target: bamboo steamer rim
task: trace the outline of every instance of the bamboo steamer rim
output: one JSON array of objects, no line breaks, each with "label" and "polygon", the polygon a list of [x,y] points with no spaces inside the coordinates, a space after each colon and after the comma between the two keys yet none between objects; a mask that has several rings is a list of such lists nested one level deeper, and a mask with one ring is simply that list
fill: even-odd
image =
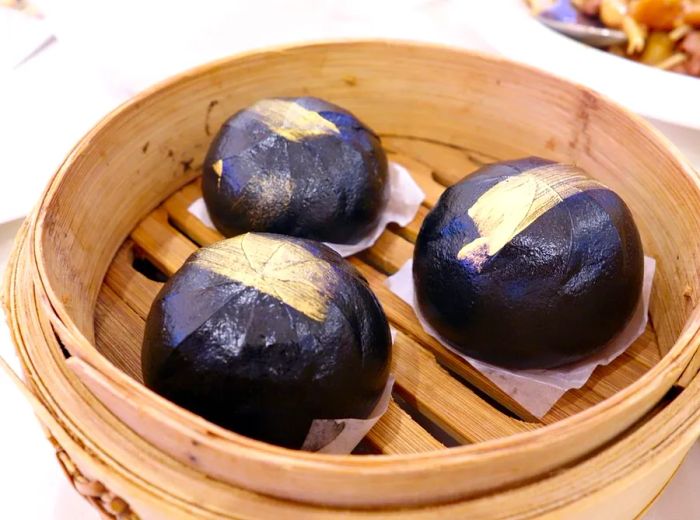
[{"label": "bamboo steamer rim", "polygon": [[[613,396],[580,413],[529,432],[518,433],[509,437],[438,451],[410,454],[355,457],[310,453],[282,448],[251,439],[219,427],[165,400],[114,367],[72,323],[65,306],[49,284],[42,246],[46,209],[73,164],[92,140],[105,130],[114,119],[127,112],[137,109],[140,104],[160,92],[175,88],[187,79],[224,68],[231,62],[269,53],[278,54],[293,50],[350,46],[395,46],[419,50],[432,49],[448,53],[472,55],[478,59],[520,69],[564,83],[573,84],[546,72],[483,53],[467,51],[446,45],[379,39],[347,39],[316,42],[299,45],[292,44],[241,53],[199,66],[160,82],[119,106],[102,119],[71,151],[52,178],[41,198],[35,217],[30,224],[29,233],[32,268],[39,292],[39,300],[62,338],[70,338],[79,352],[80,361],[109,379],[120,384],[134,396],[154,403],[156,413],[172,427],[189,434],[194,430],[185,424],[192,424],[198,430],[214,433],[216,442],[241,450],[240,454],[248,459],[312,469],[335,468],[351,468],[375,475],[414,471],[428,460],[435,469],[442,465],[459,465],[472,459],[491,454],[517,452],[582,427],[587,427],[606,420],[604,413],[624,404],[631,408],[654,390],[653,381],[659,377],[681,372],[690,360],[700,341],[699,326],[693,323],[700,321],[700,305],[693,309],[672,348],[661,360],[637,381]],[[581,85],[576,85],[581,91],[603,101],[642,128],[662,148],[669,150],[678,167],[700,192],[700,179],[671,142],[642,118],[626,110],[607,98]]]}]

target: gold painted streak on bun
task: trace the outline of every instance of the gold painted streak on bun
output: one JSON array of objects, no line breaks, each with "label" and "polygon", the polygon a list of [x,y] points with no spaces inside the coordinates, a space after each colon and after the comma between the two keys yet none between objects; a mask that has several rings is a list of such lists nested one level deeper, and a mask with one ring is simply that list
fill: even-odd
[{"label": "gold painted streak on bun", "polygon": [[222,177],[223,169],[223,163],[222,159],[218,160],[212,164],[212,168],[217,177],[217,190],[218,188],[219,190]]},{"label": "gold painted streak on bun", "polygon": [[605,186],[590,178],[579,168],[573,165],[551,164],[529,170],[503,180],[482,194],[469,210],[468,214],[477,227],[480,236],[462,247],[457,254],[458,260],[467,260],[480,272],[487,259],[496,254],[516,236],[523,231],[547,211],[572,195],[593,189],[605,188]]},{"label": "gold painted streak on bun", "polygon": [[319,113],[307,109],[293,101],[278,99],[265,99],[254,104],[249,110],[259,115],[262,121],[270,130],[291,141],[300,141],[307,137],[324,135],[339,134],[340,131],[335,124],[322,117]]},{"label": "gold painted streak on bun", "polygon": [[194,264],[273,297],[316,321],[322,321],[326,318],[329,301],[330,285],[335,273],[327,262],[318,259],[305,249],[283,239],[274,238],[252,233],[247,233],[214,244],[199,250],[193,259]]}]

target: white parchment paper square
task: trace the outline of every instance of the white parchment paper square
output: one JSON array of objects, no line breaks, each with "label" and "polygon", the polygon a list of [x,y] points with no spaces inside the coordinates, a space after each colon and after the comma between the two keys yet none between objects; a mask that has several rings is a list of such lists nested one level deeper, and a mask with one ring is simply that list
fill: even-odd
[{"label": "white parchment paper square", "polygon": [[367,419],[326,419],[314,420],[301,449],[307,451],[331,454],[350,454],[387,410],[391,397],[395,378],[390,376],[383,392],[375,407]]},{"label": "white parchment paper square", "polygon": [[598,366],[609,364],[620,355],[638,338],[642,335],[647,325],[649,301],[655,268],[655,259],[645,256],[642,295],[633,316],[624,329],[599,352],[579,362],[554,369],[530,370],[510,370],[477,360],[462,354],[427,323],[416,305],[412,269],[412,259],[405,263],[397,273],[387,279],[386,283],[389,289],[412,307],[423,329],[450,350],[458,355],[484,375],[536,417],[542,418],[567,390],[579,388],[584,385]]},{"label": "white parchment paper square", "polygon": [[[419,207],[426,196],[405,167],[391,161],[388,168],[389,182],[389,197],[387,205],[376,226],[366,237],[354,244],[344,244],[324,243],[344,257],[353,255],[374,245],[389,223],[396,223],[400,226],[405,226],[414,219]],[[215,229],[207,210],[204,200],[200,197],[189,206],[188,210],[209,228]]]},{"label": "white parchment paper square", "polygon": [[[394,376],[390,375],[384,390],[380,398],[367,419],[321,419],[313,421],[309,432],[302,446],[301,450],[331,454],[350,454],[354,449],[387,410],[390,401],[395,380]],[[398,332],[390,326],[392,345],[395,341]]]}]

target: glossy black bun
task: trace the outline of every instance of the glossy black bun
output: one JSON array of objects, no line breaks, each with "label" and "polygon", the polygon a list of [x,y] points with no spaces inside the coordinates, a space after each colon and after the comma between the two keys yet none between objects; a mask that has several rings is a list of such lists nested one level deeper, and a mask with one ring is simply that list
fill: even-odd
[{"label": "glossy black bun", "polygon": [[224,427],[250,437],[291,448],[300,448],[314,419],[366,418],[375,406],[387,383],[391,352],[391,339],[387,321],[380,304],[363,278],[347,261],[321,243],[275,235],[249,233],[197,250],[164,286],[153,304],[147,320],[142,356],[143,377],[147,386],[168,399]]},{"label": "glossy black bun", "polygon": [[270,232],[334,243],[355,243],[375,227],[386,204],[388,195],[387,160],[378,137],[355,117],[340,107],[312,97],[264,99],[237,113],[224,124],[213,141],[205,161],[202,186],[204,198],[214,225],[227,237],[247,231]]},{"label": "glossy black bun", "polygon": [[413,271],[417,302],[425,318],[445,338],[466,355],[501,366],[516,369],[549,368],[577,361],[595,352],[621,331],[633,313],[640,297],[643,277],[643,251],[638,231],[628,208],[617,194],[588,177],[578,168],[533,157],[488,165],[446,190],[437,204],[424,220],[415,247]]}]

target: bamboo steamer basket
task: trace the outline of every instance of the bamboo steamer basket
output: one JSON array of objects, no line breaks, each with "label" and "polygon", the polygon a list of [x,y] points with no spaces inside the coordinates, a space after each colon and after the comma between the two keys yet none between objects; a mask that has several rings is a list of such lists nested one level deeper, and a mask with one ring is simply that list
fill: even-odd
[{"label": "bamboo steamer basket", "polygon": [[[73,476],[102,510],[151,518],[264,518],[279,514],[307,518],[342,513],[350,517],[376,516],[500,518],[615,511],[632,519],[666,482],[698,435],[698,280],[700,192],[697,176],[667,141],[637,117],[589,90],[505,61],[441,47],[396,42],[368,41],[302,45],[242,55],[192,70],[146,92],[108,116],[78,144],[54,177],[20,237],[6,285],[5,303],[27,379],[28,395],[58,446]],[[372,455],[333,456],[287,450],[230,433],[158,397],[140,383],[139,358],[144,316],[164,277],[173,273],[196,247],[220,239],[186,211],[200,192],[197,177],[212,134],[231,113],[263,96],[317,95],[350,109],[380,134],[393,160],[406,165],[426,193],[426,204],[408,227],[388,229],[374,247],[352,259],[379,297],[398,334],[393,365],[397,381],[394,401],[363,444]],[[409,308],[386,291],[383,280],[409,258],[420,222],[443,189],[483,163],[534,154],[578,164],[623,196],[636,218],[647,254],[658,260],[647,331],[631,348],[608,367],[599,368],[584,388],[568,392],[545,417],[537,421],[491,383],[424,333]]]}]

